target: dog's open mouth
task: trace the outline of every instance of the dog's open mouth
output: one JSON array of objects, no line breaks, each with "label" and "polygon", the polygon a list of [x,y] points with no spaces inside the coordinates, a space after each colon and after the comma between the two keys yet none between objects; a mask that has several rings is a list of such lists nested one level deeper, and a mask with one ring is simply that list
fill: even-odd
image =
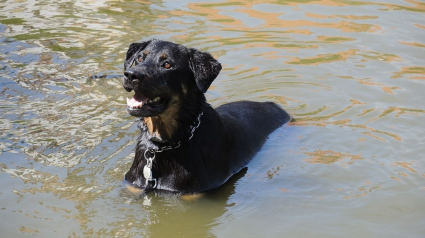
[{"label": "dog's open mouth", "polygon": [[152,107],[158,106],[164,102],[164,99],[161,97],[155,97],[154,99],[150,99],[141,94],[136,93],[131,100],[127,98],[127,106],[131,108],[132,109],[139,109],[143,107],[143,105],[148,105]]},{"label": "dog's open mouth", "polygon": [[161,97],[149,98],[142,94],[136,92],[132,99],[128,99],[127,97],[127,109],[131,116],[144,117],[153,116],[163,111],[165,107],[165,99]]}]

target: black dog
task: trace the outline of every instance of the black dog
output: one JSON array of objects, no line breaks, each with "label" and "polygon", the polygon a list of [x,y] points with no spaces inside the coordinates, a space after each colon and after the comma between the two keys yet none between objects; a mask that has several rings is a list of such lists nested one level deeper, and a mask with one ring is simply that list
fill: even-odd
[{"label": "black dog", "polygon": [[123,86],[127,92],[134,90],[135,94],[132,99],[127,99],[127,109],[130,115],[141,118],[139,125],[141,135],[137,144],[134,162],[124,178],[136,187],[144,188],[145,192],[156,189],[185,193],[194,193],[213,189],[223,184],[234,174],[243,169],[261,147],[270,133],[291,119],[289,114],[272,102],[259,103],[259,102],[242,101],[225,104],[214,110],[206,101],[204,94],[221,70],[221,65],[210,54],[169,42],[157,40],[152,40],[147,42],[131,44],[126,56]]}]

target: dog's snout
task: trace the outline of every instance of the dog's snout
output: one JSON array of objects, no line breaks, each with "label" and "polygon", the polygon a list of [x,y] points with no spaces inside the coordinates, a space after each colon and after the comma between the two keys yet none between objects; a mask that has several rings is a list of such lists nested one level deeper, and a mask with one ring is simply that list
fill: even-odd
[{"label": "dog's snout", "polygon": [[144,74],[141,73],[137,71],[132,70],[128,70],[124,72],[124,76],[127,77],[130,82],[134,82],[138,80],[140,81],[144,79]]},{"label": "dog's snout", "polygon": [[135,70],[131,70],[131,69],[124,72],[124,76],[123,85],[125,90],[129,92],[135,87],[137,86],[137,84],[141,82],[145,77],[142,73]]}]

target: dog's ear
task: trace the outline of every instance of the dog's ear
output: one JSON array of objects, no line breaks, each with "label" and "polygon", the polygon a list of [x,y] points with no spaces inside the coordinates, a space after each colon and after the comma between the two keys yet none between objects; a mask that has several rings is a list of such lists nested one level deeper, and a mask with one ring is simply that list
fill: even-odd
[{"label": "dog's ear", "polygon": [[199,51],[195,49],[191,48],[189,51],[189,64],[192,71],[198,88],[201,92],[205,93],[214,80],[218,75],[222,68],[220,63],[216,60],[208,53]]},{"label": "dog's ear", "polygon": [[145,41],[147,42],[137,43],[133,43],[130,45],[126,55],[126,58],[124,64],[124,71],[132,66],[134,60],[135,54],[144,49],[151,41]]}]

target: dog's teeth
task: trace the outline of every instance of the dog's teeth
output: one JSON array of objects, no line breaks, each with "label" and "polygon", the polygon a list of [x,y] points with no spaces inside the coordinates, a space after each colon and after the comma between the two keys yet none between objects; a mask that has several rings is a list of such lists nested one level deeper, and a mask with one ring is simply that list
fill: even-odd
[{"label": "dog's teeth", "polygon": [[133,97],[133,99],[128,99],[127,97],[127,105],[131,108],[135,109],[138,108],[142,108],[143,104],[143,102],[136,101]]}]

